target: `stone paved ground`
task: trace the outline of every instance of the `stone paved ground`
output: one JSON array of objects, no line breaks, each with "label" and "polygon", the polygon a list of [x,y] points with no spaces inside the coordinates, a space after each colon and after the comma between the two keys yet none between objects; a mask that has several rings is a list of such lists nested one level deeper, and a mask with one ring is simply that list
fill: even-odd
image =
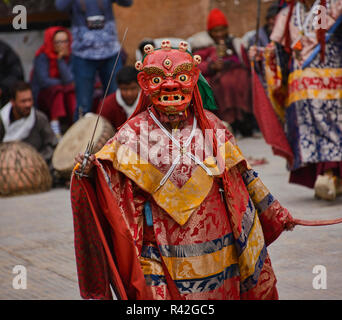
[{"label": "stone paved ground", "polygon": [[[342,224],[330,226],[318,227],[308,227],[298,226],[291,232],[284,232],[274,243],[269,246],[269,252],[278,282],[278,287],[280,299],[342,299]],[[312,189],[288,183],[288,173],[285,169],[287,164],[282,158],[273,156],[271,150],[262,139],[248,138],[239,141],[240,147],[246,156],[252,155],[257,158],[264,157],[268,160],[268,164],[254,167],[265,184],[276,198],[290,211],[293,217],[310,220],[323,219],[332,219],[342,217],[342,195],[333,203],[314,199]],[[318,274],[313,274],[313,268],[317,265],[322,265],[326,267],[327,275],[327,289],[315,290],[312,283],[314,278]]]},{"label": "stone paved ground", "polygon": [[[27,196],[23,196],[12,198],[0,199],[0,217],[1,221],[0,240],[0,299],[80,299],[78,288],[73,243],[73,224],[68,189],[55,189],[50,192]],[[14,265],[24,265],[27,269],[27,290],[15,290],[12,286],[12,281],[15,276],[12,272]]]},{"label": "stone paved ground", "polygon": [[[0,199],[0,299],[65,299],[69,300],[80,299],[78,288],[73,243],[73,226],[68,189],[55,189],[50,192],[27,196]],[[269,247],[269,252],[278,281],[278,287],[280,299],[342,299],[342,224],[328,227],[298,227],[292,232],[283,233],[278,240]],[[328,219],[342,217],[342,197],[333,203],[313,199],[313,192],[309,189],[287,183],[288,175],[285,169],[285,161],[278,157],[274,157],[262,139],[249,138],[239,140],[240,147],[246,156],[264,157],[268,160],[267,164],[254,167],[273,194],[285,206],[290,210],[293,216],[306,219]],[[15,265],[22,265],[26,267],[27,273],[27,290],[17,290],[12,287],[13,278],[17,275],[12,272]],[[315,265],[324,265],[327,271],[327,289],[315,290],[312,284],[314,278],[313,269]]]}]

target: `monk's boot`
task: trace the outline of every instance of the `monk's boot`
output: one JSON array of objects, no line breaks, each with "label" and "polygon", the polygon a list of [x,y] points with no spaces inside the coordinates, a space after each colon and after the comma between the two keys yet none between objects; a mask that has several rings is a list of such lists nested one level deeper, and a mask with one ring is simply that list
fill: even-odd
[{"label": "monk's boot", "polygon": [[336,199],[337,189],[336,191],[337,179],[336,177],[331,175],[326,174],[324,175],[318,175],[314,187],[315,193],[315,197],[319,199],[322,199],[332,201]]}]

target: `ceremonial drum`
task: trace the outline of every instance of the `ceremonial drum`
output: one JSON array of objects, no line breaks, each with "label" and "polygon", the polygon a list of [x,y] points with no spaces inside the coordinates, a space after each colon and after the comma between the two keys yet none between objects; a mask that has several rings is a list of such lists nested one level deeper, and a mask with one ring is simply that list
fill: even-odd
[{"label": "ceremonial drum", "polygon": [[0,144],[0,196],[11,196],[15,195],[37,193],[50,190],[52,183],[52,178],[47,164],[44,159],[33,147],[26,143],[22,142],[6,142]]},{"label": "ceremonial drum", "polygon": [[[57,170],[61,177],[66,178],[70,178],[74,165],[74,160],[77,155],[85,152],[88,142],[90,142],[96,123],[98,114],[88,113],[71,126],[65,133],[55,149],[52,160],[53,167]],[[109,139],[113,136],[115,132],[111,124],[104,118],[100,116],[96,131],[93,139],[94,145],[93,154],[100,150]]]}]

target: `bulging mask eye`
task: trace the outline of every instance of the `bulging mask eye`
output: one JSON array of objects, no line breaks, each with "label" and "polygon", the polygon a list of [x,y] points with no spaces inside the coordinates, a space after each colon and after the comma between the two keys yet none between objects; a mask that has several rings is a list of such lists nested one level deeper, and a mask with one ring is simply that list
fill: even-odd
[{"label": "bulging mask eye", "polygon": [[153,84],[160,84],[161,82],[161,78],[159,77],[153,77],[151,80]]},{"label": "bulging mask eye", "polygon": [[178,76],[178,80],[182,82],[184,82],[188,81],[190,77],[189,76],[185,74],[182,74]]}]

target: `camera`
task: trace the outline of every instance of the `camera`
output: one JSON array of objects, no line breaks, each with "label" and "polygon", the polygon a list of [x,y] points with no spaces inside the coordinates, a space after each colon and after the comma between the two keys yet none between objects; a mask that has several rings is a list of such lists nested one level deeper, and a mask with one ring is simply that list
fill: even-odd
[{"label": "camera", "polygon": [[96,16],[90,16],[86,18],[87,25],[88,29],[92,30],[96,30],[103,29],[105,24],[105,17],[102,15],[98,15]]}]

